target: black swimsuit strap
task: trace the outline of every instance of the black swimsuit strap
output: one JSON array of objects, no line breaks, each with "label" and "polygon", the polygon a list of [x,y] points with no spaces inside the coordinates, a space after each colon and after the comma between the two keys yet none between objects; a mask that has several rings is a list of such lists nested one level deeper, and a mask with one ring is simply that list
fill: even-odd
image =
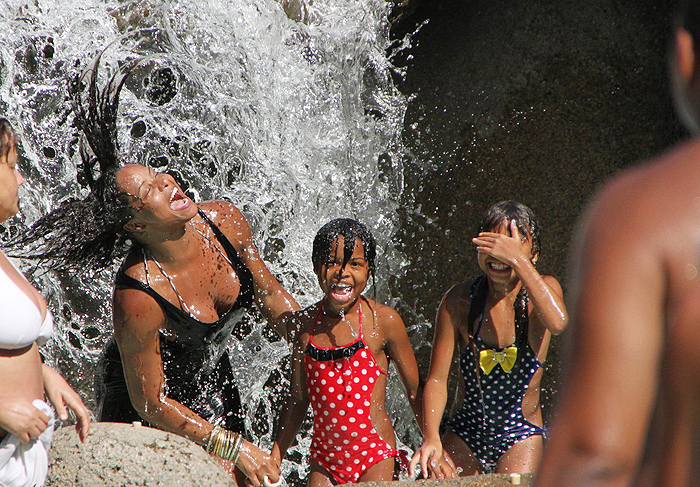
[{"label": "black swimsuit strap", "polygon": [[352,357],[357,351],[367,347],[363,340],[362,328],[362,320],[361,301],[359,311],[359,338],[351,344],[345,346],[330,348],[319,348],[312,343],[313,336],[316,326],[321,322],[321,318],[324,306],[323,301],[321,301],[314,324],[311,331],[309,342],[304,352],[316,361],[329,361]]},{"label": "black swimsuit strap", "polygon": [[240,281],[240,289],[239,296],[234,305],[240,303],[238,307],[244,307],[248,308],[252,306],[254,301],[254,294],[253,277],[251,272],[240,259],[238,253],[229,240],[213,221],[205,214],[203,210],[198,209],[199,214],[203,219],[211,228],[218,240],[222,245]]},{"label": "black swimsuit strap", "polygon": [[366,347],[364,343],[361,339],[345,347],[339,347],[331,349],[321,349],[314,346],[313,344],[309,343],[306,348],[305,353],[315,360],[318,361],[332,361],[351,357],[358,351]]},{"label": "black swimsuit strap", "polygon": [[147,284],[127,275],[120,269],[115,279],[115,286],[136,289],[146,293],[158,303],[169,318],[180,323],[186,323],[211,326],[215,326],[226,320],[229,314],[243,307],[250,308],[253,304],[254,298],[252,273],[241,261],[234,247],[220,229],[206,215],[202,210],[198,209],[199,214],[210,227],[223,247],[240,281],[240,292],[238,298],[231,308],[220,317],[215,323],[204,323],[194,318],[188,313],[174,305]]},{"label": "black swimsuit strap", "polygon": [[[468,315],[467,328],[468,333],[474,337],[478,335],[481,326],[486,300],[486,291],[487,284],[485,276],[480,276],[471,283],[469,294],[470,304]],[[479,315],[481,317],[478,322],[477,329],[473,332],[473,325]]]}]

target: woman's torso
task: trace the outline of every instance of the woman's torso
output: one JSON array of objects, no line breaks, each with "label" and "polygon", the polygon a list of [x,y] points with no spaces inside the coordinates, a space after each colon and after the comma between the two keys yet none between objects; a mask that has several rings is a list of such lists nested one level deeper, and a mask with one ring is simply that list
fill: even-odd
[{"label": "woman's torso", "polygon": [[[189,261],[187,268],[178,270],[177,276],[172,275],[145,250],[140,250],[141,261],[129,268],[129,273],[120,272],[115,283],[117,288],[133,288],[149,294],[162,311],[164,318],[160,332],[160,349],[167,396],[183,404],[208,420],[223,417],[226,427],[242,432],[244,412],[226,351],[226,347],[233,330],[253,305],[253,275],[242,262],[236,249],[215,223],[201,210],[198,223],[201,234],[201,255]],[[134,414],[130,404],[122,398],[126,392],[120,360],[115,345],[106,349],[98,374],[97,389],[103,417],[129,417]]]},{"label": "woman's torso", "polygon": [[[41,358],[38,351],[38,340],[45,341],[50,334],[52,321],[44,300],[38,292],[19,272],[10,262],[5,255],[0,252],[0,307],[5,318],[2,325],[4,329],[0,334],[0,339],[7,343],[0,343],[0,378],[0,401],[3,396],[26,399],[29,403],[36,399],[44,400],[44,388],[41,367]],[[4,437],[7,433],[0,429],[0,437]]]}]

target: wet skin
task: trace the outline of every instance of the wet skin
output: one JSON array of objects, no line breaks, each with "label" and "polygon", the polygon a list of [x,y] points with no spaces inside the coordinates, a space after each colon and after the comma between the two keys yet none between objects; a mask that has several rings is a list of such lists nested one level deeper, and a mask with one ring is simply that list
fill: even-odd
[{"label": "wet skin", "polygon": [[[142,243],[149,253],[149,271],[151,287],[175,306],[190,312],[200,321],[214,323],[235,304],[240,291],[240,280],[224,257],[225,251],[197,211],[200,207],[226,236],[252,274],[255,300],[261,312],[280,335],[285,336],[286,332],[281,320],[286,313],[298,308],[292,297],[284,291],[262,261],[253,243],[250,229],[244,217],[236,207],[222,200],[196,204],[184,194],[172,177],[132,163],[120,169],[116,177],[118,189],[131,196],[132,218],[124,227],[136,239]],[[205,445],[213,426],[181,404],[167,397],[164,391],[164,378],[159,346],[161,332],[172,337],[171,325],[157,302],[147,294],[137,290],[117,288],[114,293],[114,329],[124,367],[129,396],[135,408],[144,419],[161,428],[184,436]],[[237,466],[255,487],[261,485],[263,475],[279,477],[279,465],[250,442],[244,441]],[[146,274],[141,251],[134,251],[124,260],[123,269],[126,274],[142,282],[146,282]],[[158,270],[152,258],[158,261],[171,280]],[[233,474],[233,465],[217,458]]]},{"label": "wet skin", "polygon": [[[282,412],[272,454],[281,461],[286,451],[292,443],[308,408],[309,401],[304,368],[304,353],[313,332],[314,342],[320,347],[340,347],[351,343],[359,337],[359,311],[361,307],[363,336],[366,344],[371,350],[380,368],[387,371],[390,359],[394,361],[403,383],[416,418],[420,417],[419,379],[417,366],[403,321],[394,309],[362,296],[370,273],[361,240],[357,239],[349,262],[342,268],[344,249],[342,236],[333,242],[327,261],[316,271],[320,288],[325,293],[322,301],[295,313],[288,319],[288,328],[292,337],[292,375],[290,397]],[[382,373],[373,387],[370,417],[379,435],[395,448],[395,434],[385,408],[386,378]],[[391,458],[377,463],[367,469],[358,481],[392,480],[395,459]],[[315,487],[332,485],[331,475],[311,459],[310,486]],[[320,322],[316,323],[321,305],[323,307]]]},{"label": "wet skin", "polygon": [[697,485],[700,471],[700,381],[698,377],[700,328],[700,220],[698,211],[700,198],[700,70],[697,47],[700,41],[684,29],[677,29],[670,67],[677,111],[694,137],[653,160],[619,174],[602,188],[588,209],[576,244],[573,276],[575,303],[572,313],[575,335],[564,377],[565,385],[543,461],[535,483],[539,487],[569,486],[604,487],[688,487]]},{"label": "wet skin", "polygon": [[[545,361],[552,334],[559,334],[566,326],[568,319],[559,282],[553,276],[541,276],[533,266],[539,256],[533,255],[530,237],[520,234],[514,221],[503,222],[497,227],[479,234],[473,241],[477,247],[479,267],[488,279],[488,290],[480,336],[489,346],[501,348],[515,342],[515,319],[514,302],[522,286],[528,289],[529,343],[541,363]],[[449,430],[440,439],[439,428],[447,402],[447,382],[454,357],[470,346],[467,325],[470,303],[469,295],[471,282],[463,282],[452,287],[444,296],[437,314],[430,368],[424,392],[424,442],[411,461],[411,471],[419,464],[424,477],[441,478],[482,473],[483,468],[464,442]],[[514,444],[498,461],[497,472],[527,472],[534,471],[542,451],[542,437],[534,436]],[[522,406],[524,417],[534,424],[542,426],[540,403],[540,386],[543,370],[539,369],[534,375],[524,396]]]},{"label": "wet skin", "polygon": [[[23,443],[36,438],[46,429],[50,418],[31,404],[34,399],[44,400],[46,394],[61,420],[68,420],[67,407],[75,412],[76,420],[76,429],[82,442],[89,432],[90,420],[89,412],[79,397],[59,374],[42,362],[37,342],[20,349],[0,349],[0,398],[0,439],[9,433],[15,435]],[[19,211],[18,187],[26,181],[17,169],[18,153],[16,145],[13,140],[12,146],[6,156],[0,158],[0,223],[12,217]],[[15,268],[4,254],[0,251],[0,268],[22,292],[26,294],[39,310],[43,321],[48,311],[44,298]],[[2,310],[9,314],[13,310]]]}]

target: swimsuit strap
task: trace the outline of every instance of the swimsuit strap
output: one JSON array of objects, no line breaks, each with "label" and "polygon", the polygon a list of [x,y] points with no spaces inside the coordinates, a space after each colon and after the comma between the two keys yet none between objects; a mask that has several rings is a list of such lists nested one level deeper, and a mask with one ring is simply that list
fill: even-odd
[{"label": "swimsuit strap", "polygon": [[480,337],[479,336],[479,335],[483,321],[483,308],[479,315],[479,319],[477,325],[477,327],[473,335],[473,337],[475,340]]},{"label": "swimsuit strap", "polygon": [[152,253],[144,248],[144,252],[148,254],[160,271],[166,278],[177,297],[180,304],[184,309],[191,317],[195,318],[195,316],[189,308],[185,302],[184,299],[178,291],[173,281],[172,277],[167,274],[162,266],[155,258]]},{"label": "swimsuit strap", "polygon": [[[487,284],[485,276],[481,276],[472,281],[469,292],[470,304],[468,313],[467,326],[467,331],[470,336],[475,336],[478,332],[473,332],[473,326],[474,322],[478,316],[483,317],[483,311],[485,307],[486,299],[486,290]],[[480,317],[479,327],[481,322],[481,318]]]}]

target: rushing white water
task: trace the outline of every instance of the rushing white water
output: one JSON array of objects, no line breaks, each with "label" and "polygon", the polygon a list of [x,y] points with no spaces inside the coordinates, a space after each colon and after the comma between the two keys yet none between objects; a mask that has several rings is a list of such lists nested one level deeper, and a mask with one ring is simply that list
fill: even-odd
[{"label": "rushing white water", "polygon": [[[69,197],[85,194],[76,181],[77,145],[67,112],[66,81],[108,45],[101,64],[104,76],[120,61],[136,55],[148,56],[122,92],[119,118],[121,155],[125,162],[140,162],[176,171],[195,199],[227,198],[238,206],[249,220],[258,246],[273,272],[303,306],[321,297],[310,263],[311,243],[317,230],[330,219],[347,215],[368,224],[378,242],[377,298],[392,304],[387,278],[401,274],[405,258],[391,245],[398,219],[396,214],[403,185],[401,159],[405,151],[399,139],[407,100],[392,84],[387,17],[389,5],[382,0],[315,0],[307,9],[305,23],[290,19],[276,0],[176,0],[162,1],[36,0],[26,1],[0,0],[0,110],[16,127],[21,141],[22,169],[28,181],[20,190],[22,213],[8,227],[16,232]],[[92,369],[110,329],[112,272],[89,273],[82,279],[52,273],[34,274],[56,315],[57,329],[47,357],[70,378],[89,402],[92,392]],[[285,392],[270,374],[279,376],[287,349],[282,341],[268,341],[259,323],[231,345],[238,378],[249,407],[249,425],[263,446],[269,445],[275,413]],[[295,456],[300,465],[286,462],[285,469],[303,477],[308,438],[303,437]],[[415,436],[408,411],[399,411],[398,431],[403,438]],[[407,410],[407,404],[397,399],[398,384],[394,376],[388,406]]]}]

